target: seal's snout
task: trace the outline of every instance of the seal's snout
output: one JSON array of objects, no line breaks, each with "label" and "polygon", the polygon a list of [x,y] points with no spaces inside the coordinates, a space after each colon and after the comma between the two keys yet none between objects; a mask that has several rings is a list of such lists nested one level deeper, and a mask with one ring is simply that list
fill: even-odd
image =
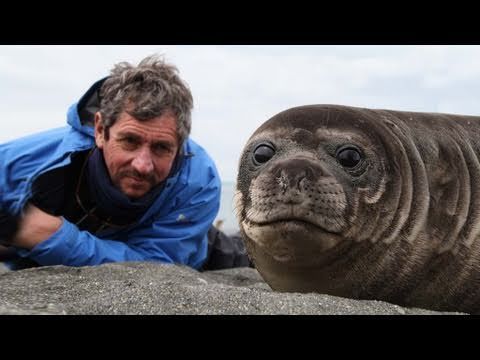
[{"label": "seal's snout", "polygon": [[272,169],[271,172],[283,191],[286,191],[288,188],[303,191],[306,183],[312,183],[318,181],[318,179],[330,175],[322,167],[308,159],[300,159],[297,158],[286,161],[277,163]]},{"label": "seal's snout", "polygon": [[283,234],[294,232],[297,227],[297,222],[311,225],[330,233],[337,233],[341,232],[346,223],[343,215],[346,209],[347,202],[345,193],[341,185],[322,162],[312,157],[297,156],[292,158],[277,160],[273,162],[262,171],[252,182],[250,188],[250,204],[245,217],[249,222],[264,226],[268,224],[275,224],[276,231],[283,231]]}]

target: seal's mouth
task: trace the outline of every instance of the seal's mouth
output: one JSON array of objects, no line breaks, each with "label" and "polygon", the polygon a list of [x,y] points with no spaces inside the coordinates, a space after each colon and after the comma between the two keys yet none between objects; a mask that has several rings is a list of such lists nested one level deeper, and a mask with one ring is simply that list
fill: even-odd
[{"label": "seal's mouth", "polygon": [[290,228],[294,229],[303,228],[307,231],[314,231],[316,232],[320,231],[327,234],[338,235],[338,233],[330,231],[314,223],[304,219],[292,218],[284,218],[282,219],[276,219],[272,221],[257,222],[250,220],[246,220],[250,226],[261,227],[270,227],[277,228],[281,231],[285,231],[286,229]]},{"label": "seal's mouth", "polygon": [[242,222],[241,227],[246,236],[247,243],[255,244],[251,249],[253,252],[256,247],[281,263],[289,263],[293,264],[297,263],[306,264],[316,263],[321,257],[324,252],[341,242],[343,238],[341,234],[327,229],[303,218],[291,217],[284,217],[273,220],[258,222],[246,220]]}]

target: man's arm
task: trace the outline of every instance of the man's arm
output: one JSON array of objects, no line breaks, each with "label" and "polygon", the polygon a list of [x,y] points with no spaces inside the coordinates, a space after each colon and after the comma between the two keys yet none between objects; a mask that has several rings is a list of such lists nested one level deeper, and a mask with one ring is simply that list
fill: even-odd
[{"label": "man's arm", "polygon": [[18,229],[10,244],[14,246],[26,249],[31,249],[38,244],[52,236],[62,226],[62,218],[51,215],[41,210],[32,204],[28,204],[23,214],[20,218]]},{"label": "man's arm", "polygon": [[140,227],[125,234],[121,241],[101,239],[85,231],[81,231],[73,224],[63,218],[52,216],[29,204],[21,223],[21,228],[16,236],[14,245],[20,248],[18,252],[21,256],[28,257],[42,265],[58,265],[77,266],[96,265],[108,262],[131,261],[156,261],[168,263],[179,263],[200,269],[206,256],[207,240],[206,235],[218,211],[220,190],[217,178],[213,178],[209,184],[200,190],[180,207],[164,217],[147,226]]}]

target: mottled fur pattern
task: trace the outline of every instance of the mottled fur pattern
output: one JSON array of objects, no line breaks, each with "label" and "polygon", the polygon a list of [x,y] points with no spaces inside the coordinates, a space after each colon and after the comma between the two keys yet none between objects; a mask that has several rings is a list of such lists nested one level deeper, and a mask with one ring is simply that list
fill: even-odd
[{"label": "mottled fur pattern", "polygon": [[[272,288],[281,291],[317,292],[352,298],[384,300],[401,305],[451,311],[480,312],[480,121],[480,117],[433,113],[421,113],[365,109],[334,105],[312,105],[293,108],[276,115],[261,126],[248,141],[241,157],[237,185],[236,208],[242,234],[255,266]],[[354,168],[344,168],[335,157],[339,148],[351,145],[361,150],[362,161]],[[255,148],[265,143],[275,150],[270,160],[260,164],[253,160]]]}]

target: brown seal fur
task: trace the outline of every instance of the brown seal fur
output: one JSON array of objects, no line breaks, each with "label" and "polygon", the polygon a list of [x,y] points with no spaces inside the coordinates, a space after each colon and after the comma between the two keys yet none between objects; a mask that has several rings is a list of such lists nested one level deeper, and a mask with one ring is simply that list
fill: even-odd
[{"label": "brown seal fur", "polygon": [[[480,313],[480,117],[433,113],[422,113],[367,109],[333,105],[312,105],[293,108],[277,114],[261,126],[248,141],[241,157],[236,192],[236,209],[241,231],[250,256],[259,272],[274,290],[295,292],[317,292],[350,298],[383,300],[400,305],[446,311]],[[338,159],[338,150],[346,147],[354,147],[362,157],[356,166],[344,167]],[[259,156],[260,162],[254,160],[256,149],[262,145],[274,150],[271,158]]]}]

